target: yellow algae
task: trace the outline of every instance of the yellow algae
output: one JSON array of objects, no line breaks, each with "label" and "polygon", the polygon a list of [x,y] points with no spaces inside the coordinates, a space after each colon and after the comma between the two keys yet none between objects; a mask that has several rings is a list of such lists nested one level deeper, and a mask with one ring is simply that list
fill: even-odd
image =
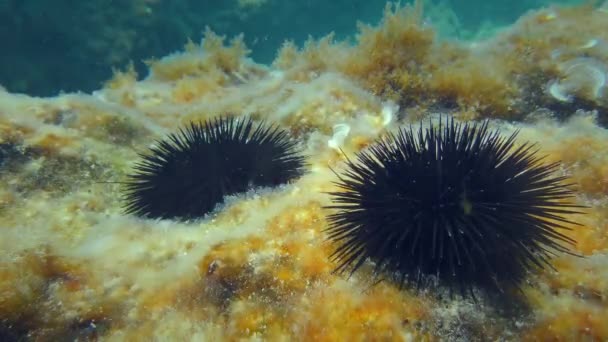
[{"label": "yellow algae", "polygon": [[591,210],[585,210],[587,216],[581,222],[585,224],[581,227],[565,234],[576,240],[576,250],[585,255],[590,255],[596,253],[606,252],[608,245],[608,208],[604,205],[596,207]]},{"label": "yellow algae", "polygon": [[[416,299],[405,297],[400,293],[382,286],[375,287],[365,294],[358,293],[354,294],[344,290],[348,286],[323,289],[315,289],[308,300],[302,304],[302,308],[308,319],[301,328],[305,339],[309,340],[330,341],[337,341],[342,339],[357,340],[378,339],[396,341],[405,341],[409,338],[416,339],[428,338],[427,334],[418,333],[410,328],[420,320],[427,318],[428,313],[422,308],[423,303]],[[314,305],[319,302],[325,305]]]},{"label": "yellow algae", "polygon": [[[149,62],[152,75],[154,78],[165,81],[174,81],[188,75],[197,76],[205,75],[206,73],[220,71],[226,73],[239,71],[241,68],[242,59],[249,53],[244,44],[242,36],[233,39],[228,47],[224,46],[225,37],[217,35],[207,28],[203,39],[200,46],[190,42],[186,47],[186,53],[165,58],[158,61]],[[227,81],[227,75],[221,82]]]},{"label": "yellow algae", "polygon": [[51,151],[73,148],[75,144],[77,144],[76,140],[72,137],[63,135],[60,135],[50,132],[30,142],[31,146],[42,149],[46,153],[54,153]]},{"label": "yellow algae", "polygon": [[[519,117],[535,109],[527,98],[533,94],[539,97],[534,100],[545,105],[559,107],[560,103],[548,98],[543,98],[542,94],[549,91],[549,82],[566,76],[558,70],[562,64],[579,56],[585,56],[592,52],[597,65],[608,63],[608,58],[600,48],[592,49],[600,41],[607,41],[603,13],[590,6],[545,10],[522,17],[518,23],[495,39],[465,47],[454,43],[437,41],[433,30],[422,25],[421,2],[417,2],[416,8],[387,5],[381,25],[377,27],[361,25],[356,46],[348,47],[334,42],[331,35],[317,42],[309,41],[301,52],[292,44],[286,44],[280,51],[274,65],[284,70],[289,77],[302,81],[311,79],[310,74],[318,74],[324,71],[338,71],[357,80],[373,93],[389,97],[406,107],[425,106],[437,106],[475,112],[478,117]],[[578,87],[582,90],[584,100],[589,100],[601,104],[602,111],[606,111],[605,98],[595,98],[601,94],[595,91],[592,96],[585,95],[584,89],[597,88],[583,81]],[[576,28],[584,21],[584,33]],[[551,20],[541,19],[548,17],[555,18]],[[597,42],[589,46],[590,41]]]},{"label": "yellow algae", "polygon": [[548,143],[544,144],[541,153],[547,153],[550,161],[560,161],[569,166],[571,180],[575,182],[579,191],[592,196],[605,196],[608,190],[608,176],[606,166],[608,162],[608,156],[605,152],[605,144],[608,134],[605,129],[597,127],[588,117],[583,115],[572,117],[570,126],[558,127],[553,123],[547,122],[543,123],[554,128],[546,132],[549,136]]},{"label": "yellow algae", "polygon": [[555,317],[539,322],[536,328],[532,329],[523,336],[523,341],[537,341],[541,340],[568,341],[591,340],[589,341],[603,340],[608,333],[608,329],[604,323],[608,317],[604,311],[596,309],[584,309],[577,307],[557,311]]},{"label": "yellow algae", "polygon": [[547,283],[552,291],[568,291],[573,295],[589,302],[594,302],[603,306],[607,305],[608,295],[608,279],[606,279],[606,271],[599,267],[605,258],[599,255],[591,255],[587,256],[590,260],[586,264],[578,260],[558,259],[554,263],[559,276],[548,276]]},{"label": "yellow algae", "polygon": [[221,88],[216,85],[219,83],[217,79],[203,78],[186,77],[177,81],[173,93],[173,97],[177,103],[188,103],[199,99],[205,95]]},{"label": "yellow algae", "polygon": [[122,71],[114,69],[113,72],[113,77],[105,83],[105,88],[110,89],[117,89],[129,87],[133,86],[137,81],[138,76],[136,71],[132,62],[128,66],[125,71]]},{"label": "yellow algae", "polygon": [[[474,57],[469,59],[443,66],[433,74],[429,81],[429,90],[438,94],[447,103],[452,103],[462,109],[474,110],[496,117],[508,116],[512,111],[510,100],[516,97],[516,87],[508,79],[503,70],[497,70],[494,65],[479,58]],[[465,66],[476,65],[473,70]],[[501,104],[498,99],[504,99]]]}]

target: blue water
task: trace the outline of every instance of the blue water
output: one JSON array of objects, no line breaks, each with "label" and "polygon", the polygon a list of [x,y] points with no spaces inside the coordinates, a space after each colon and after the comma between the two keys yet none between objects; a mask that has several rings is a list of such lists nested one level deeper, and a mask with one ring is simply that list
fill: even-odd
[{"label": "blue water", "polygon": [[[182,48],[187,39],[199,42],[202,32],[207,26],[217,33],[231,37],[243,33],[253,59],[261,63],[271,63],[283,41],[290,40],[301,46],[308,37],[318,38],[333,32],[338,40],[351,40],[357,29],[357,21],[376,25],[387,2],[376,0],[311,0],[297,1],[275,0],[180,0],[165,1],[157,0],[92,0],[88,1],[0,0],[0,38],[3,44],[0,60],[0,84],[11,91],[27,93],[31,95],[54,95],[61,91],[90,91],[100,88],[102,82],[111,77],[113,68],[123,68],[132,61],[140,74],[146,74],[145,59],[159,58]],[[513,0],[484,1],[429,0],[425,2],[427,21],[435,26],[442,37],[472,39],[493,33],[495,29],[512,23],[527,10],[550,5],[548,0]],[[579,3],[582,1],[566,0],[559,3]]]}]

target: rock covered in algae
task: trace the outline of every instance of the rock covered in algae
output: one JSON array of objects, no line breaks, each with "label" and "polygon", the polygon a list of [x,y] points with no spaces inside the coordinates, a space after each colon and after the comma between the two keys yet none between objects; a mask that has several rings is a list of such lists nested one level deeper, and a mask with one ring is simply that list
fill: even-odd
[{"label": "rock covered in algae", "polygon": [[[140,81],[132,70],[120,72],[95,94],[67,94],[52,98],[36,98],[0,92],[0,249],[0,335],[45,340],[70,339],[143,340],[152,338],[226,340],[245,339],[384,340],[489,339],[608,339],[603,322],[608,321],[608,277],[604,266],[608,259],[608,131],[601,126],[606,115],[603,94],[596,85],[573,86],[572,61],[580,61],[590,39],[606,41],[605,10],[584,6],[573,8],[553,8],[530,13],[495,38],[473,44],[436,41],[432,27],[423,25],[420,8],[388,7],[378,27],[363,26],[356,44],[349,46],[327,38],[309,42],[302,50],[286,43],[272,66],[259,65],[247,58],[247,49],[239,38],[228,43],[208,30],[202,44],[189,44],[183,52],[152,62],[149,75]],[[334,247],[325,240],[327,192],[334,190],[332,169],[341,170],[345,155],[352,155],[386,132],[436,114],[451,114],[462,120],[489,117],[491,126],[507,134],[519,128],[521,139],[535,141],[549,162],[562,160],[562,172],[576,183],[580,203],[590,206],[580,228],[567,233],[578,241],[574,251],[586,258],[564,255],[553,260],[554,271],[549,270],[529,276],[521,303],[509,307],[483,297],[478,302],[399,287],[390,282],[371,284],[373,265],[369,264],[350,278],[333,274],[329,255]],[[212,217],[190,222],[143,220],[122,213],[119,186],[141,151],[158,138],[192,120],[203,120],[228,111],[275,122],[302,142],[311,170],[293,184],[231,197]],[[551,81],[566,88],[566,102],[550,93]],[[592,63],[608,63],[608,58],[599,48]]]}]

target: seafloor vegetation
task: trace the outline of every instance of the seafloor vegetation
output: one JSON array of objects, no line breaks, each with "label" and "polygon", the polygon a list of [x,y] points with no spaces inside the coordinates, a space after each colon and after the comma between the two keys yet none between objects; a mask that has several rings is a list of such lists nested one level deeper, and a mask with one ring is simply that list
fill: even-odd
[{"label": "seafloor vegetation", "polygon": [[[605,85],[608,74],[608,9],[594,6],[554,7],[530,12],[505,31],[487,40],[464,43],[437,40],[434,28],[423,21],[423,10],[420,5],[409,7],[388,6],[378,27],[361,25],[355,44],[345,44],[330,37],[309,41],[302,49],[286,42],[271,67],[254,63],[241,36],[227,41],[208,29],[201,43],[190,42],[181,52],[149,62],[149,74],[139,77],[132,67],[117,73],[98,92],[41,98],[0,91],[0,339],[58,340],[65,339],[143,340],[158,339],[381,340],[608,340],[608,276],[606,267],[608,246],[608,92]],[[560,161],[559,173],[574,182],[577,203],[588,206],[584,215],[571,218],[583,225],[565,233],[577,242],[572,251],[582,256],[560,254],[551,261],[553,267],[527,275],[521,294],[505,299],[481,295],[476,300],[449,296],[439,290],[417,292],[388,281],[372,284],[372,265],[366,264],[350,278],[330,272],[337,266],[329,257],[335,247],[326,240],[328,192],[336,190],[334,172],[343,170],[345,159],[387,132],[439,114],[450,115],[461,121],[489,119],[491,128],[508,135],[518,129],[521,140],[535,142],[548,163]],[[153,141],[191,122],[229,113],[275,122],[300,142],[309,170],[290,185],[229,197],[222,208],[203,220],[186,222],[144,219],[122,213],[121,185],[139,157]]]}]

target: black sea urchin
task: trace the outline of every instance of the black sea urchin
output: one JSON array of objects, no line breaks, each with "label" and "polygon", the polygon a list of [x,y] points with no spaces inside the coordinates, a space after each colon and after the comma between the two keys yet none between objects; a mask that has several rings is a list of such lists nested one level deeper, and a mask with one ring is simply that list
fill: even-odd
[{"label": "black sea urchin", "polygon": [[556,252],[568,252],[566,246],[575,242],[558,231],[573,223],[563,216],[574,212],[579,207],[568,202],[574,194],[562,177],[553,176],[557,163],[543,165],[532,144],[515,145],[517,132],[506,138],[497,131],[489,131],[487,121],[481,124],[456,124],[451,120],[446,124],[419,130],[401,129],[397,135],[390,134],[356,156],[358,161],[347,160],[347,169],[336,184],[340,190],[331,193],[333,205],[328,207],[338,211],[329,216],[328,238],[340,244],[332,256],[338,263],[337,273],[347,270],[356,271],[368,257],[376,264],[374,273],[387,272],[402,285],[407,282],[418,285],[433,279],[439,284],[463,293],[477,287],[501,291],[508,287],[517,288],[528,270],[549,265],[548,260]]},{"label": "black sea urchin", "polygon": [[158,141],[148,154],[141,154],[143,160],[136,165],[134,174],[130,175],[125,189],[126,212],[150,218],[167,218],[188,219],[199,218],[212,211],[218,203],[222,203],[225,196],[244,192],[252,188],[276,186],[290,181],[303,173],[304,157],[300,155],[296,142],[290,139],[287,131],[282,130],[277,126],[262,123],[255,125],[251,119],[218,118],[214,120],[191,124],[176,134],[171,134],[164,140]]}]

